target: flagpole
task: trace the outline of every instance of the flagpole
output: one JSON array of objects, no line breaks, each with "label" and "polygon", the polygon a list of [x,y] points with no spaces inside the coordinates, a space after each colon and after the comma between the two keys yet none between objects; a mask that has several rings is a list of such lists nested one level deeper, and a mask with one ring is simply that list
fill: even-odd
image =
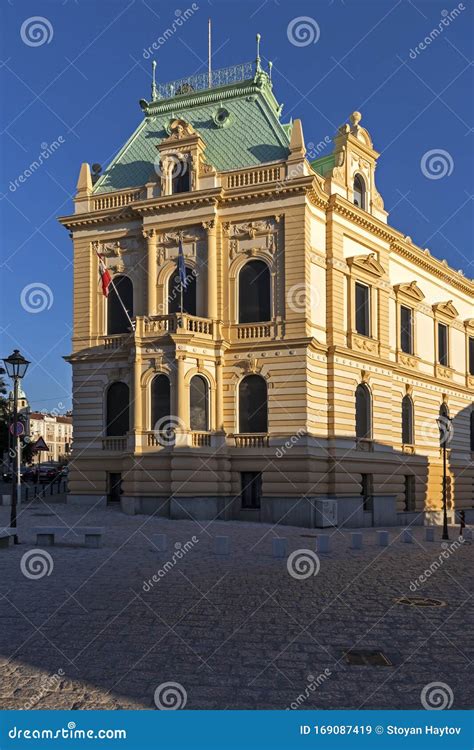
[{"label": "flagpole", "polygon": [[133,332],[135,332],[135,324],[131,319],[129,313],[124,304],[115,285],[112,278],[111,278],[110,283],[110,284],[115,292],[120,303],[122,307],[129,322]]},{"label": "flagpole", "polygon": [[212,80],[211,59],[211,18],[208,18],[208,88],[212,88]]},{"label": "flagpole", "polygon": [[[132,331],[135,332],[135,323],[131,319],[128,311],[124,304],[116,287],[111,276],[109,275],[110,280],[109,283],[112,287],[121,305],[130,324]],[[100,263],[98,264],[102,263],[103,267],[106,268],[102,257],[96,249],[96,254]],[[99,269],[100,271],[100,264]]]}]

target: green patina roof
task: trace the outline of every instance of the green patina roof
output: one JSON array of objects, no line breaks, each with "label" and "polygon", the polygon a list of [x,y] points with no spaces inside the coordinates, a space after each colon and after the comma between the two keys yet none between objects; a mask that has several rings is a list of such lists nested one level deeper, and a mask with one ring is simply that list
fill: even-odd
[{"label": "green patina roof", "polygon": [[[94,187],[94,194],[141,186],[155,176],[154,164],[158,154],[156,146],[169,135],[167,128],[171,120],[178,117],[189,122],[201,137],[206,146],[206,161],[220,171],[230,170],[254,166],[287,158],[289,151],[289,126],[282,125],[279,120],[281,109],[272,92],[271,82],[266,73],[258,72],[254,78],[230,85],[199,91],[195,91],[148,103],[140,103],[146,116],[135,132],[106,169]],[[222,106],[231,114],[224,127],[217,125],[214,120],[217,112]]]},{"label": "green patina roof", "polygon": [[334,153],[326,156],[319,158],[309,163],[314,170],[314,171],[324,177],[328,172],[332,170],[335,165],[335,158]]}]

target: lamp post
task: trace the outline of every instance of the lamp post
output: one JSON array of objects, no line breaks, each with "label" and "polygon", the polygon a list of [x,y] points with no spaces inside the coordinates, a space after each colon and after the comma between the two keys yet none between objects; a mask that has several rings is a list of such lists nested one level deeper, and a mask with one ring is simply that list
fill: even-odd
[{"label": "lamp post", "polygon": [[[17,529],[17,506],[21,498],[21,480],[20,463],[21,459],[20,442],[18,428],[18,400],[20,380],[23,378],[30,363],[20,353],[16,348],[11,355],[3,360],[8,375],[13,381],[14,386],[13,413],[12,425],[15,450],[14,448],[15,456],[12,479],[11,508],[11,519],[10,524],[11,528]],[[15,544],[19,543],[16,533],[14,539]]]},{"label": "lamp post", "polygon": [[443,459],[442,501],[443,503],[443,525],[442,540],[449,540],[447,516],[447,447],[451,440],[452,434],[452,420],[449,416],[446,409],[437,419],[440,437],[440,444],[442,449]]}]

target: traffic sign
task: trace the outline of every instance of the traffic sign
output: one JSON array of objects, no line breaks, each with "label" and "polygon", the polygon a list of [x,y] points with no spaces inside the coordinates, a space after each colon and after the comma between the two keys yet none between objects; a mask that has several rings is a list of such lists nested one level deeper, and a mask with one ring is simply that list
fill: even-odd
[{"label": "traffic sign", "polygon": [[44,451],[49,451],[49,449],[43,438],[44,437],[39,437],[36,441],[32,446],[32,449],[37,452]]},{"label": "traffic sign", "polygon": [[15,422],[17,423],[12,423],[9,428],[11,435],[19,437],[25,433],[25,428],[23,423],[19,421]]}]

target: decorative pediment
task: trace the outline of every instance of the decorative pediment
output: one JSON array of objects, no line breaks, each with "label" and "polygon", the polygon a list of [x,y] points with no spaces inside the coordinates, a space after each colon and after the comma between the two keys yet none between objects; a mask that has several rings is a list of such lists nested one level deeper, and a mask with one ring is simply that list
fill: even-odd
[{"label": "decorative pediment", "polygon": [[464,323],[465,328],[474,330],[474,318],[470,318],[465,320]]},{"label": "decorative pediment", "polygon": [[367,255],[359,255],[347,258],[347,263],[352,270],[354,268],[365,272],[379,278],[385,276],[385,271],[383,267],[378,261],[375,252]]},{"label": "decorative pediment", "polygon": [[417,284],[416,280],[409,283],[403,283],[394,285],[394,289],[398,297],[399,294],[412,299],[415,302],[422,302],[425,296]]},{"label": "decorative pediment", "polygon": [[182,140],[188,137],[196,135],[196,131],[194,129],[191,124],[183,119],[175,118],[170,121],[168,125],[167,130],[169,134],[168,140]]},{"label": "decorative pediment", "polygon": [[435,314],[441,314],[447,317],[452,319],[457,318],[459,314],[451,299],[450,301],[437,303],[432,306],[433,310]]}]

